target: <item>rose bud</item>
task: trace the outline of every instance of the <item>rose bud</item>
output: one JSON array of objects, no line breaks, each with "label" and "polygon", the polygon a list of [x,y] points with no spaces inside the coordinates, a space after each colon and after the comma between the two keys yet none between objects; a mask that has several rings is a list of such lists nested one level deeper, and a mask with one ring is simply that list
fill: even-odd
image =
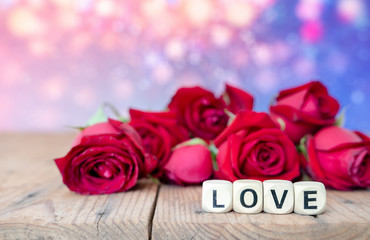
[{"label": "rose bud", "polygon": [[168,106],[171,111],[176,113],[179,123],[186,127],[194,137],[199,137],[208,140],[212,140],[226,127],[229,118],[225,112],[225,108],[236,114],[239,110],[252,110],[253,98],[247,93],[237,88],[227,85],[224,95],[224,98],[216,98],[213,93],[200,87],[180,88],[173,97]]},{"label": "rose bud", "polygon": [[172,112],[144,112],[132,109],[130,109],[131,120],[129,124],[134,127],[141,137],[144,149],[149,153],[153,155],[157,162],[157,168],[151,174],[155,177],[160,177],[160,170],[167,162],[171,153],[171,148],[180,143],[188,139],[189,135],[186,129],[181,126],[177,123],[176,115]]},{"label": "rose bud", "polygon": [[307,148],[307,170],[309,174],[314,180],[323,182],[327,187],[340,190],[349,190],[355,188],[370,188],[370,138],[359,132],[354,132],[335,126],[331,126],[320,130],[313,137],[309,137],[306,144]]},{"label": "rose bud", "polygon": [[254,179],[263,181],[267,179],[278,179],[293,180],[300,177],[299,156],[293,143],[279,128],[266,113],[258,113],[251,111],[245,111],[237,114],[232,123],[216,138],[215,143],[218,148],[217,161],[219,170],[215,172],[215,177],[221,179],[232,181],[239,179]]},{"label": "rose bud", "polygon": [[101,194],[125,191],[133,187],[140,176],[145,176],[156,167],[155,162],[151,155],[145,152],[141,144],[141,139],[135,130],[130,126],[114,120],[109,120],[109,122],[96,124],[86,128],[76,137],[72,148],[66,156],[55,160],[56,163],[63,177],[63,181],[70,190],[83,194]]},{"label": "rose bud", "polygon": [[272,119],[280,124],[287,135],[292,139],[294,143],[299,143],[300,139],[307,134],[312,134],[324,126],[333,125],[335,122],[335,117],[339,109],[339,105],[336,99],[329,95],[325,86],[317,81],[313,81],[301,86],[286,90],[281,91],[276,99],[276,103],[270,107],[270,112]]},{"label": "rose bud", "polygon": [[208,179],[212,176],[213,170],[213,166],[211,154],[210,150],[207,147],[206,143],[200,139],[192,139],[192,140],[179,144],[173,151],[171,156],[169,160],[163,168],[164,174],[162,181],[168,182],[179,185],[184,185],[199,184]]}]

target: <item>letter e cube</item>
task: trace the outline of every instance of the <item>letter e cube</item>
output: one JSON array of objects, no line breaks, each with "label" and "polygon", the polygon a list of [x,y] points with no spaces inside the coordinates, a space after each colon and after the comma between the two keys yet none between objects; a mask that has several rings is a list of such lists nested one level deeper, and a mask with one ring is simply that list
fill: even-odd
[{"label": "letter e cube", "polygon": [[303,181],[294,183],[295,201],[294,212],[299,214],[306,215],[316,215],[324,212],[326,205],[326,191],[325,187],[321,182],[307,181]]}]

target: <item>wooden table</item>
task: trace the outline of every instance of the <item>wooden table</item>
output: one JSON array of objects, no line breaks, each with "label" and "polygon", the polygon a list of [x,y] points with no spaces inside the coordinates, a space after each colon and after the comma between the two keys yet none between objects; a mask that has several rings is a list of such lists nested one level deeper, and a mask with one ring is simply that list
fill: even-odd
[{"label": "wooden table", "polygon": [[52,159],[66,155],[74,135],[68,134],[3,134],[0,138],[0,239],[334,239],[370,239],[370,191],[354,191],[350,192],[328,191],[327,212],[317,216],[302,216],[297,214],[273,215],[265,213],[250,215],[231,212],[224,214],[212,214],[201,212],[201,187],[181,187],[164,185],[160,186],[147,180],[141,181],[135,189],[125,193],[96,196],[84,196],[71,192],[63,185],[61,176]]}]

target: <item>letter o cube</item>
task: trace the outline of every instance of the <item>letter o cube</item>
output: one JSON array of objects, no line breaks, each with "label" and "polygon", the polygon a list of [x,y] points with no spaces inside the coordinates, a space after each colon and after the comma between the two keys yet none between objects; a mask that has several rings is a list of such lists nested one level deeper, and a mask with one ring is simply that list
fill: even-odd
[{"label": "letter o cube", "polygon": [[241,213],[261,213],[263,206],[263,193],[262,182],[257,180],[238,180],[233,182],[233,211]]},{"label": "letter o cube", "polygon": [[306,215],[316,215],[324,212],[326,205],[326,191],[325,186],[321,182],[307,181],[303,181],[294,183],[295,201],[294,212],[299,214]]},{"label": "letter o cube", "polygon": [[221,213],[228,212],[232,210],[232,192],[233,186],[230,181],[222,180],[208,180],[203,182],[202,189],[202,209],[207,212],[217,213]]},{"label": "letter o cube", "polygon": [[294,190],[293,185],[291,181],[283,180],[266,180],[263,182],[264,200],[264,211],[268,213],[279,214],[283,214],[292,213],[294,206]]}]

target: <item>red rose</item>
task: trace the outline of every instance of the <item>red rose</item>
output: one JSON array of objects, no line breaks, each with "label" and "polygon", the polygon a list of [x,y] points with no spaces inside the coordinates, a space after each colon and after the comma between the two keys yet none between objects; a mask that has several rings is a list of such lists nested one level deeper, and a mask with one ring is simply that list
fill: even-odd
[{"label": "red rose", "polygon": [[83,130],[76,138],[72,148],[66,156],[55,160],[56,163],[63,177],[63,181],[70,190],[83,194],[99,194],[125,191],[133,187],[136,183],[138,177],[144,176],[151,172],[155,167],[155,162],[151,155],[145,152],[142,147],[140,138],[136,131],[130,126],[114,120],[109,120],[109,122],[96,124]]},{"label": "red rose", "polygon": [[335,117],[339,109],[339,104],[333,97],[329,95],[325,86],[319,82],[313,81],[302,86],[282,91],[279,94],[274,105],[270,107],[270,112],[272,119],[282,125],[283,125],[284,131],[295,143],[299,143],[300,139],[307,134],[312,134],[324,126],[333,125],[335,121]]},{"label": "red rose", "polygon": [[321,130],[312,137],[307,140],[307,153],[308,157],[307,168],[308,172],[314,180],[321,181],[328,187],[340,190],[348,190],[354,188],[366,188],[370,187],[370,138],[359,132],[354,132],[335,126],[331,126]]},{"label": "red rose", "polygon": [[138,160],[139,168],[139,177],[144,177],[152,172],[157,166],[157,162],[152,155],[148,154],[143,148],[142,141],[140,136],[134,128],[129,125],[122,122],[111,119],[109,119],[108,122],[95,124],[84,129],[76,138],[74,142],[74,145],[78,144],[80,139],[85,136],[97,135],[102,134],[110,134],[119,135],[119,138],[124,138],[129,140],[135,147],[138,151],[139,161]]},{"label": "red rose", "polygon": [[180,88],[173,97],[169,105],[169,109],[177,114],[179,122],[187,128],[194,137],[199,137],[208,140],[214,139],[226,126],[229,119],[224,110],[228,108],[233,112],[237,112],[238,108],[242,110],[246,109],[251,110],[253,103],[253,98],[247,93],[241,90],[227,85],[225,94],[226,94],[227,103],[221,98],[216,98],[213,93],[202,88],[198,87],[184,88]]},{"label": "red rose", "polygon": [[153,155],[158,163],[156,168],[153,174],[155,175],[160,174],[160,170],[163,166],[168,160],[171,153],[171,148],[180,143],[188,139],[189,135],[186,129],[180,126],[177,122],[176,115],[171,112],[144,112],[136,110],[130,109],[131,120],[129,124],[134,127],[141,137],[144,149],[149,153]]},{"label": "red rose", "polygon": [[70,190],[82,194],[102,194],[126,191],[135,186],[139,175],[139,169],[137,156],[135,156],[134,150],[129,142],[120,140],[117,135],[105,134],[82,137],[80,144],[72,148],[66,156],[55,160],[56,163],[63,177],[63,182]]},{"label": "red rose", "polygon": [[169,105],[169,109],[177,114],[179,122],[187,128],[191,132],[194,137],[199,137],[208,140],[215,138],[226,126],[228,121],[228,117],[224,111],[225,107],[225,104],[223,100],[214,96],[213,93],[199,87],[193,87],[191,88],[181,88],[177,91]]},{"label": "red rose", "polygon": [[268,179],[278,179],[293,180],[300,176],[299,159],[296,149],[292,141],[278,127],[267,114],[249,111],[245,111],[239,113],[230,125],[216,138],[215,143],[218,148],[217,161],[219,168],[215,173],[217,178],[233,181],[240,179],[256,179],[262,181]]},{"label": "red rose", "polygon": [[[183,185],[198,184],[210,178],[213,172],[213,167],[211,154],[208,148],[204,144],[186,145],[186,141],[185,143],[175,149],[172,154],[169,160],[163,168],[164,174],[164,181],[173,183],[179,185]],[[195,141],[193,139],[189,141]]]}]

